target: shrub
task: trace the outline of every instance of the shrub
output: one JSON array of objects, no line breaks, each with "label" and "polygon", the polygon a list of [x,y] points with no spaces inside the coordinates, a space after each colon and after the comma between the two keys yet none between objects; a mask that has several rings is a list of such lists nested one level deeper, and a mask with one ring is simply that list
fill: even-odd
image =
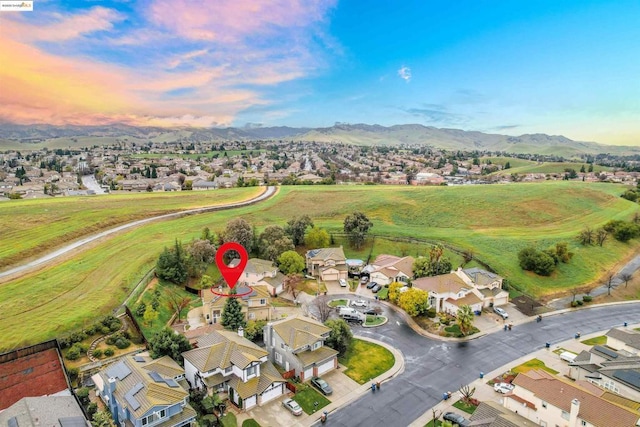
[{"label": "shrub", "polygon": [[72,343],[71,342],[69,338],[59,338],[58,341],[58,343],[61,349],[64,349],[70,347]]},{"label": "shrub", "polygon": [[136,316],[141,317],[143,316],[146,309],[146,304],[143,302],[141,302],[137,307],[135,312]]},{"label": "shrub", "polygon": [[87,335],[83,332],[75,332],[71,334],[69,338],[72,343],[76,343],[82,341],[87,338]]},{"label": "shrub", "polygon": [[76,391],[76,395],[82,404],[83,406],[89,403],[89,389],[86,387],[82,387]]},{"label": "shrub", "polygon": [[435,318],[436,316],[436,309],[433,307],[432,307],[428,309],[426,313],[427,317],[431,318]]},{"label": "shrub", "polygon": [[80,358],[80,349],[74,346],[67,351],[66,358],[69,360],[76,360]]},{"label": "shrub", "polygon": [[87,336],[91,336],[95,334],[99,327],[100,326],[95,325],[91,325],[83,331]]},{"label": "shrub", "polygon": [[576,307],[578,306],[578,302],[576,301],[572,301],[571,303],[571,307],[575,308]]},{"label": "shrub", "polygon": [[67,372],[69,376],[69,380],[72,382],[76,380],[78,376],[79,372],[79,368],[69,368],[68,367]]},{"label": "shrub", "polygon": [[100,330],[100,331],[102,335],[106,335],[110,333],[111,331],[109,327],[107,326],[102,326]]},{"label": "shrub", "polygon": [[583,295],[583,300],[586,304],[587,303],[592,301],[593,297],[589,295],[585,295],[584,297]]},{"label": "shrub", "polygon": [[97,411],[97,405],[95,402],[91,402],[87,407],[87,414],[90,420],[94,419],[93,418],[93,416]]},{"label": "shrub", "polygon": [[128,339],[124,338],[118,338],[115,342],[115,346],[120,349],[123,349],[129,347],[131,343]]},{"label": "shrub", "polygon": [[104,350],[104,354],[106,357],[110,357],[114,355],[115,352],[113,348],[110,347]]},{"label": "shrub", "polygon": [[574,301],[576,302],[578,306],[582,306],[584,304],[582,300],[576,300],[578,301]]},{"label": "shrub", "polygon": [[102,350],[100,349],[95,349],[92,354],[94,358],[100,358],[102,355]]}]

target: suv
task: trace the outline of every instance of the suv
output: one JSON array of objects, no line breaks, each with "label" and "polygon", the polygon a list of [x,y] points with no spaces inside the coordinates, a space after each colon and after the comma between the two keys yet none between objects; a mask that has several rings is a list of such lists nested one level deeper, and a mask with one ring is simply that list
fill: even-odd
[{"label": "suv", "polygon": [[500,316],[504,319],[506,319],[509,317],[507,312],[503,309],[499,307],[495,307],[495,305],[493,308],[494,312]]},{"label": "suv", "polygon": [[448,412],[444,414],[443,418],[445,421],[449,421],[456,425],[456,424],[461,427],[466,427],[469,425],[469,421],[464,417],[456,413],[452,412]]}]

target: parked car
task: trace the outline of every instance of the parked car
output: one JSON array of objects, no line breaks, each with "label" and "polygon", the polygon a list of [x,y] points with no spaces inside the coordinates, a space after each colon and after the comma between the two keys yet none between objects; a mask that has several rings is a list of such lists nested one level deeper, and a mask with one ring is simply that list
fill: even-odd
[{"label": "parked car", "polygon": [[452,412],[448,412],[443,415],[443,420],[450,421],[454,424],[458,424],[461,427],[466,427],[468,426],[470,422],[464,417],[456,413]]},{"label": "parked car", "polygon": [[381,288],[382,290],[382,286],[380,284],[376,284],[375,286],[371,288],[371,290],[373,293],[377,293]]},{"label": "parked car", "polygon": [[377,314],[376,310],[371,308],[372,309],[368,309],[363,312],[366,315],[377,315]]},{"label": "parked car", "polygon": [[346,280],[344,279],[339,279],[339,283],[341,287],[347,287],[348,285]]},{"label": "parked car", "polygon": [[367,283],[369,281],[369,277],[367,276],[362,276],[360,279],[360,284],[363,285]]},{"label": "parked car", "polygon": [[325,395],[331,395],[332,393],[332,389],[330,385],[324,380],[318,377],[313,377],[311,380],[312,385],[316,387],[318,389]]},{"label": "parked car", "polygon": [[377,283],[378,282],[373,281],[369,282],[366,286],[369,290],[370,289],[377,285]]},{"label": "parked car", "polygon": [[290,411],[293,415],[297,416],[301,415],[303,411],[299,404],[292,399],[287,399],[282,402],[284,407]]},{"label": "parked car", "polygon": [[351,305],[357,307],[367,307],[368,304],[367,303],[365,300],[355,300],[351,302]]},{"label": "parked car", "polygon": [[506,319],[509,317],[507,312],[503,309],[499,307],[495,307],[495,305],[493,308],[494,312],[500,316],[504,319]]},{"label": "parked car", "polygon": [[510,392],[515,388],[512,384],[508,383],[495,383],[494,386],[494,390],[497,392],[504,394]]}]

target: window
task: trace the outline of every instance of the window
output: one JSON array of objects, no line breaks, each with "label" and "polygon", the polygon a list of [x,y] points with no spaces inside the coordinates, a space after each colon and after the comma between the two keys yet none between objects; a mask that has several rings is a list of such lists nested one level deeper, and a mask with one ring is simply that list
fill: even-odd
[{"label": "window", "polygon": [[313,344],[312,350],[316,350],[321,347],[321,342],[319,341]]},{"label": "window", "polygon": [[254,365],[247,368],[247,377],[254,376],[256,373],[256,365]]},{"label": "window", "polygon": [[225,374],[227,374],[231,372],[232,372],[233,368],[232,366],[225,368]]},{"label": "window", "polygon": [[543,408],[547,408],[547,402],[543,401],[542,402],[542,406]]},{"label": "window", "polygon": [[275,358],[276,362],[281,363],[282,363],[282,358],[281,354],[276,352],[275,354]]},{"label": "window", "polygon": [[266,305],[266,299],[260,299],[260,305]]},{"label": "window", "polygon": [[570,414],[567,412],[563,410],[561,415],[563,419],[568,420],[570,419]]},{"label": "window", "polygon": [[255,319],[255,313],[249,313],[249,319]]},{"label": "window", "polygon": [[581,426],[585,426],[585,427],[587,426],[587,422],[583,420],[581,420]]}]

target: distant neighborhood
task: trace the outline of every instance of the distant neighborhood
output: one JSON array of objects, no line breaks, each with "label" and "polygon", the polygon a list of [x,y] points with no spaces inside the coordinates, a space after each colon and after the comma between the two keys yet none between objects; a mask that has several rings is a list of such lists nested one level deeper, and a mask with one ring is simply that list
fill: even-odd
[{"label": "distant neighborhood", "polygon": [[[0,199],[15,198],[34,198],[96,194],[106,192],[130,192],[203,191],[223,188],[280,184],[285,185],[341,184],[442,185],[483,184],[556,180],[570,180],[596,182],[636,182],[640,173],[633,168],[594,166],[594,158],[590,157],[570,168],[551,173],[508,173],[511,167],[508,156],[494,163],[491,156],[504,156],[506,153],[476,152],[450,152],[423,147],[369,147],[335,143],[264,141],[233,141],[222,143],[165,143],[149,142],[145,144],[130,142],[125,138],[110,146],[75,149],[44,149],[27,152],[9,151],[0,154]],[[564,159],[541,156],[522,155],[518,157],[539,161],[559,161]]]}]

